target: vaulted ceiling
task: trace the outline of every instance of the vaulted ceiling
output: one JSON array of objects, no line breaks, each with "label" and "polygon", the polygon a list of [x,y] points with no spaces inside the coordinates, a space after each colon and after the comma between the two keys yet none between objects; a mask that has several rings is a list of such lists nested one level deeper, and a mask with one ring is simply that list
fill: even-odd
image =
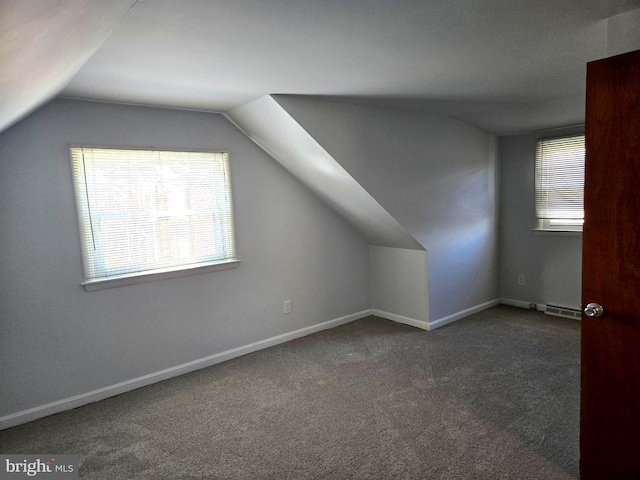
[{"label": "vaulted ceiling", "polygon": [[290,94],[319,96],[341,101],[424,110],[453,116],[494,133],[503,134],[581,123],[584,116],[585,63],[607,55],[607,18],[640,8],[639,0],[148,0],[3,0],[0,4],[0,130],[7,127],[55,95],[98,100],[225,112],[267,94]]}]

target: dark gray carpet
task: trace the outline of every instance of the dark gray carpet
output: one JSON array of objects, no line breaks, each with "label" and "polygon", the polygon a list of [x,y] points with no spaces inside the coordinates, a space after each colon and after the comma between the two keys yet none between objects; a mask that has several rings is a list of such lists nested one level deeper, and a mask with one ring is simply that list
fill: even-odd
[{"label": "dark gray carpet", "polygon": [[579,322],[547,316],[538,312],[498,306],[430,333],[371,317],[144,388],[117,397],[0,432],[1,453],[72,453],[81,455],[80,474],[83,479],[423,479],[577,479],[579,384]]}]

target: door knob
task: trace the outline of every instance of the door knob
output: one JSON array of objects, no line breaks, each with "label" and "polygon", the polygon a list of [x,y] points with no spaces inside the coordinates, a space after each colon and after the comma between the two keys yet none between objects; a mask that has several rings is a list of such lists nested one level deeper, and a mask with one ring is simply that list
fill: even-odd
[{"label": "door knob", "polygon": [[599,317],[603,314],[604,310],[602,306],[600,304],[596,303],[589,303],[584,309],[584,314],[589,317]]}]

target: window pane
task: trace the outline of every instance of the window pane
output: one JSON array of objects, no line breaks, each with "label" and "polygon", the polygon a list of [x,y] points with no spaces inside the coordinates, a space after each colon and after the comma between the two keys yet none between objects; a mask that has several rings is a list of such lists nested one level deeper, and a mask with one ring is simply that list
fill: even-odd
[{"label": "window pane", "polygon": [[235,259],[235,245],[228,161],[228,154],[222,153],[100,149],[85,147],[72,147],[71,152],[86,280],[181,266],[196,266],[200,264]]}]

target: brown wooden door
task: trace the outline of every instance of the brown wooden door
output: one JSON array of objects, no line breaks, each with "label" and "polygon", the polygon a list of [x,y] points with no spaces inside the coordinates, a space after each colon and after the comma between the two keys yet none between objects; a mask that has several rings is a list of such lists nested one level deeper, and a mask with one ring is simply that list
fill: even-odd
[{"label": "brown wooden door", "polygon": [[581,336],[581,383],[580,472],[582,480],[640,479],[640,51],[589,63],[587,69],[585,214],[583,240],[582,306],[595,301],[604,307],[604,314],[599,318],[590,318],[583,314]]}]

